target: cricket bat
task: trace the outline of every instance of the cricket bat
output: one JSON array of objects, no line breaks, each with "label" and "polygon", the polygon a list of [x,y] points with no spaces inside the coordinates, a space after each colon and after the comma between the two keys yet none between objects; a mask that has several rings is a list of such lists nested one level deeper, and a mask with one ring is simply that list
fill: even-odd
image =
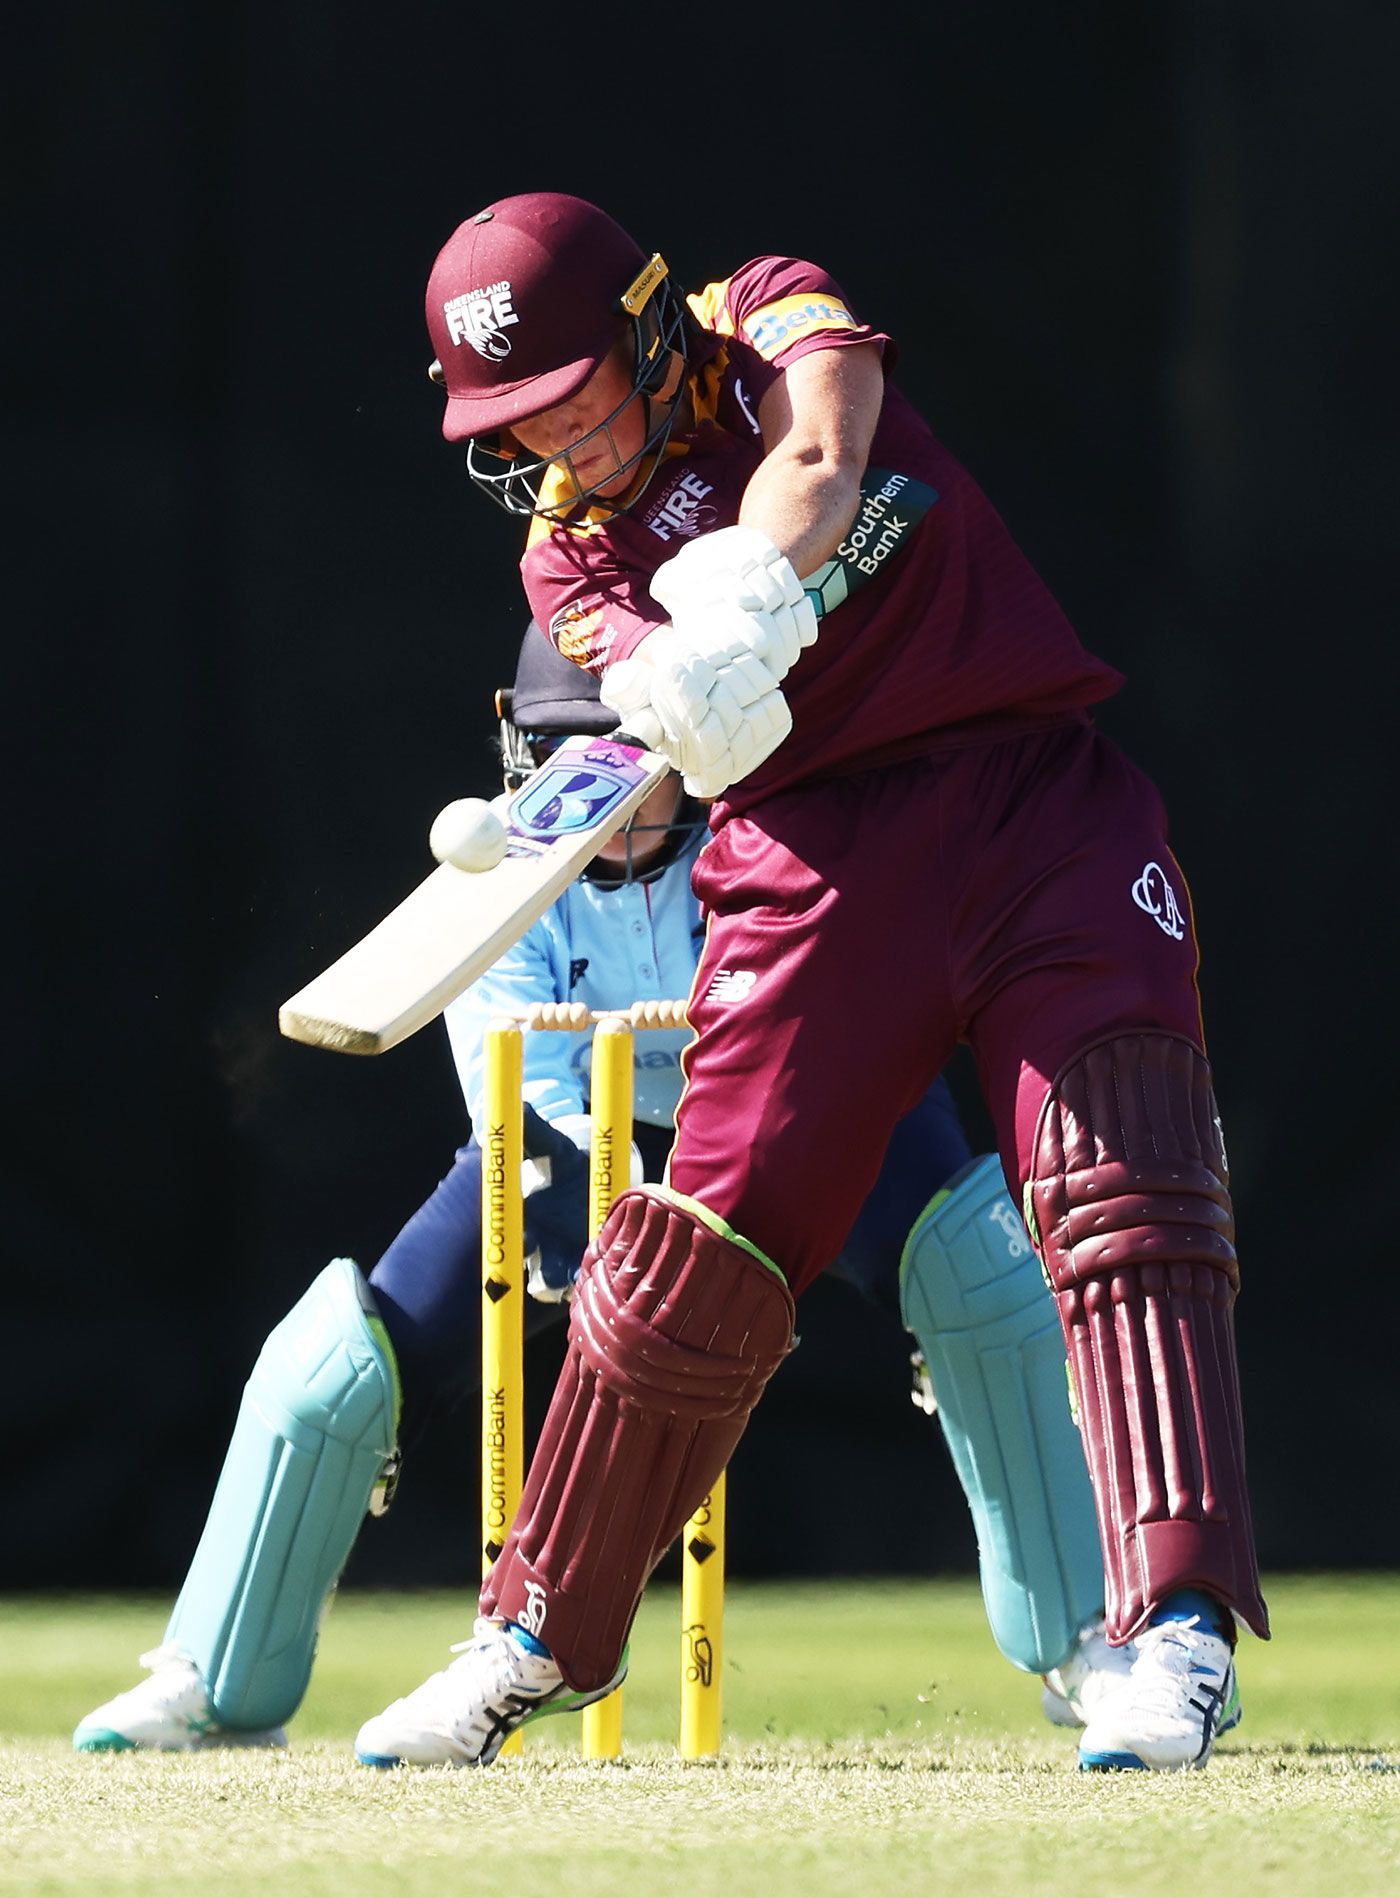
[{"label": "cricket bat", "polygon": [[568,738],[512,798],[505,812],[506,854],[493,868],[475,873],[442,863],[363,939],[281,1006],[278,1024],[285,1037],[354,1055],[384,1053],[434,1019],[537,921],[671,768],[666,759],[630,735],[619,733],[609,738]]},{"label": "cricket bat", "polygon": [[[382,1053],[424,1026],[484,972],[545,912],[603,844],[623,825],[670,766],[650,748],[661,737],[660,724],[649,710],[632,719],[641,734],[569,739],[511,800],[507,815],[509,838],[505,859],[489,870],[472,873],[442,864],[365,938],[280,1008],[280,1031],[294,1040],[351,1053]],[[937,491],[897,471],[869,467],[862,478],[860,507],[843,543],[802,585],[819,620],[890,564],[939,495]]]}]

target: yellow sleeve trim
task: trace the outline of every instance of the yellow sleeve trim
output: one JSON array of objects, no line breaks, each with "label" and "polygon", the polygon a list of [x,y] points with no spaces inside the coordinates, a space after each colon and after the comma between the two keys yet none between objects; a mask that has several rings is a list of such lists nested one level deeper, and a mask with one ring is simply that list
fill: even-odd
[{"label": "yellow sleeve trim", "polygon": [[762,307],[744,318],[739,330],[765,361],[771,361],[785,349],[810,335],[825,331],[852,331],[862,327],[849,310],[837,299],[818,293],[808,293],[783,298]]},{"label": "yellow sleeve trim", "polygon": [[735,334],[735,322],[728,308],[727,297],[733,278],[708,284],[699,293],[686,296],[686,301],[696,319],[705,329],[722,336]]}]

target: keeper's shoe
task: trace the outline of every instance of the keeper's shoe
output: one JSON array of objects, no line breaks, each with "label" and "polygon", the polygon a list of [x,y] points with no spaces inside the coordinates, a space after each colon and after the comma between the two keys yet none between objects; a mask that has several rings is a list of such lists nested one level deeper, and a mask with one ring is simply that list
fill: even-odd
[{"label": "keeper's shoe", "polygon": [[282,1728],[251,1731],[221,1729],[212,1717],[204,1684],[194,1664],[175,1648],[161,1647],[140,1656],[140,1664],[152,1671],[144,1681],[94,1710],[77,1726],[72,1740],[76,1750],[87,1752],[118,1752],[135,1750],[182,1751],[238,1747],[285,1747],[286,1735]]},{"label": "keeper's shoe", "polygon": [[1082,1771],[1143,1770],[1171,1771],[1203,1767],[1210,1758],[1217,1737],[1240,1723],[1241,1705],[1231,1646],[1199,1613],[1183,1619],[1165,1619],[1147,1628],[1136,1640],[1137,1654],[1125,1684],[1091,1713],[1080,1741],[1079,1761]]},{"label": "keeper's shoe", "polygon": [[628,1667],[626,1653],[614,1677],[596,1691],[578,1692],[567,1685],[557,1664],[532,1638],[511,1626],[479,1618],[471,1641],[454,1645],[451,1651],[460,1657],[361,1727],[354,1747],[360,1763],[379,1768],[413,1765],[477,1766],[490,1764],[511,1732],[543,1715],[575,1711],[608,1695],[623,1681]]},{"label": "keeper's shoe", "polygon": [[1069,1658],[1043,1676],[1042,1710],[1046,1718],[1058,1727],[1082,1728],[1108,1697],[1124,1688],[1138,1650],[1132,1642],[1115,1648],[1108,1643],[1105,1634],[1102,1616],[1088,1623],[1081,1630]]}]

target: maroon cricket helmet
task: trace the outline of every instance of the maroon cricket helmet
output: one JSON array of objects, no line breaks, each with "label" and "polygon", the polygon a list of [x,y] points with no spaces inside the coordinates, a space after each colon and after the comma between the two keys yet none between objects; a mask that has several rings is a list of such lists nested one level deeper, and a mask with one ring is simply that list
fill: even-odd
[{"label": "maroon cricket helmet", "polygon": [[648,261],[640,246],[607,214],[583,200],[562,193],[536,192],[506,198],[475,214],[458,227],[438,254],[425,293],[427,323],[447,395],[442,434],[454,443],[490,434],[555,406],[580,390],[624,332],[628,320],[621,301]]}]

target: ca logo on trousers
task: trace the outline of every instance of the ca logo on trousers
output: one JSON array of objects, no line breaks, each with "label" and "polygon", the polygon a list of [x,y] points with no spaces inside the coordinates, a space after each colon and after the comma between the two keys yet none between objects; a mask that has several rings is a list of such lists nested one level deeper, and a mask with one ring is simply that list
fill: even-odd
[{"label": "ca logo on trousers", "polygon": [[1185,932],[1183,913],[1174,890],[1161,865],[1155,861],[1149,861],[1132,887],[1132,896],[1136,905],[1153,918],[1164,932],[1175,940],[1183,939]]}]

